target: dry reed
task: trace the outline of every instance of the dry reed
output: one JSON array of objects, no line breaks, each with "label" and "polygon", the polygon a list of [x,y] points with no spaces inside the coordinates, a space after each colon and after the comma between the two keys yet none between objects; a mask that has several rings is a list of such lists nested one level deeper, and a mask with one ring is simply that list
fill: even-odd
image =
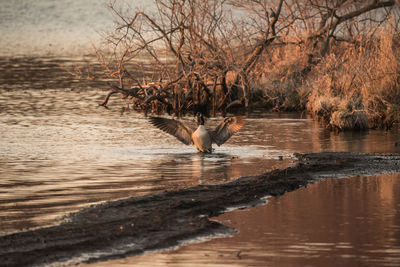
[{"label": "dry reed", "polygon": [[263,76],[254,84],[254,88],[263,88],[263,98],[265,105],[276,110],[306,110],[325,122],[329,127],[340,130],[364,129],[381,127],[389,129],[400,120],[400,55],[399,38],[394,31],[385,27],[376,37],[361,39],[354,43],[331,43],[330,52],[305,76],[301,76],[301,71],[307,64],[307,52],[299,49],[290,48],[275,54],[273,61],[278,63],[273,66],[266,65]]}]

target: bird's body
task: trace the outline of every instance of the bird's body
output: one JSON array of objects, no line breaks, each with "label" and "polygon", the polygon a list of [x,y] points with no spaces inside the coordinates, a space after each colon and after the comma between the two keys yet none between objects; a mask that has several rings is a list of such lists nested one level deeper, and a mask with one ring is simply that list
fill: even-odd
[{"label": "bird's body", "polygon": [[245,117],[242,116],[225,118],[213,131],[209,131],[205,128],[203,115],[199,113],[197,114],[198,124],[199,124],[196,130],[194,130],[188,126],[177,120],[158,117],[150,117],[150,122],[158,128],[174,136],[186,145],[194,144],[200,152],[211,153],[212,151],[212,144],[215,143],[219,146],[226,142],[233,134],[241,129],[245,122]]},{"label": "bird's body", "polygon": [[199,125],[197,129],[192,134],[192,140],[196,147],[200,152],[208,152],[208,153],[212,152],[212,141],[210,136],[208,132],[205,128],[204,125]]}]

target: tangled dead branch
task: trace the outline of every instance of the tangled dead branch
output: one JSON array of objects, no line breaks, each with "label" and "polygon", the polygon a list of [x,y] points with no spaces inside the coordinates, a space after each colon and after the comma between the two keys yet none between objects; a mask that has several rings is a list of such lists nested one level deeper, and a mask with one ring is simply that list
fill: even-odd
[{"label": "tangled dead branch", "polygon": [[253,91],[253,85],[258,78],[265,75],[265,65],[275,65],[283,48],[296,46],[306,59],[298,58],[299,62],[306,62],[299,68],[283,73],[285,81],[293,80],[292,84],[302,84],[310,73],[321,61],[332,47],[332,43],[340,41],[355,42],[362,32],[373,31],[380,25],[388,21],[390,10],[397,5],[395,0],[370,0],[366,1],[350,0],[320,1],[308,0],[304,1],[294,0],[219,0],[211,1],[189,0],[153,0],[151,10],[133,8],[114,0],[108,5],[116,20],[115,30],[104,35],[104,42],[95,48],[97,57],[104,69],[109,81],[110,90],[100,105],[106,107],[111,97],[116,94],[121,94],[123,98],[130,99],[135,108],[147,112],[166,112],[181,115],[185,113],[201,111],[206,114],[231,111],[237,109],[246,109],[252,99],[263,99]]}]

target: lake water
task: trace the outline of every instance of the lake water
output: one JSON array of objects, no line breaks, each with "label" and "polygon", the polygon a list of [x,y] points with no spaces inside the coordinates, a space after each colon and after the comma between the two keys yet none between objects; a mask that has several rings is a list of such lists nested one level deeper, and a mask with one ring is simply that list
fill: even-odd
[{"label": "lake water", "polygon": [[214,219],[239,231],[233,236],[214,239],[200,243],[183,246],[175,250],[144,254],[139,256],[88,265],[101,267],[110,266],[269,266],[327,266],[400,266],[400,174],[323,180],[282,196],[269,198],[267,205],[226,213]]},{"label": "lake water", "polygon": [[[106,94],[103,83],[89,81],[81,82],[65,71],[75,64],[82,66],[86,63],[72,58],[32,57],[1,58],[0,72],[0,235],[59,223],[69,213],[91,204],[122,198],[210,183],[221,183],[246,175],[251,175],[278,168],[285,168],[292,163],[294,153],[330,151],[383,152],[400,152],[400,147],[395,145],[400,139],[400,132],[395,129],[391,131],[372,130],[367,132],[333,133],[305,115],[295,114],[251,112],[248,116],[246,127],[212,154],[203,156],[193,147],[183,145],[172,137],[152,127],[143,114],[127,110],[127,104],[118,97],[112,97],[109,110],[98,106]],[[301,266],[309,265],[308,259],[320,258],[322,262],[312,261],[317,265],[331,261],[339,252],[350,259],[349,263],[377,263],[390,266],[398,264],[399,224],[398,218],[400,206],[398,176],[379,176],[374,179],[366,178],[323,182],[278,198],[271,198],[266,206],[227,214],[215,219],[240,230],[239,234],[227,239],[215,239],[201,245],[188,246],[173,252],[156,253],[148,258],[125,259],[129,263],[142,261],[145,266],[153,258],[160,262],[185,266],[206,263],[220,265],[227,264],[265,266],[269,261],[273,265],[290,266],[294,261]],[[208,119],[209,126],[215,126],[222,118]],[[192,123],[194,118],[186,117],[184,121]],[[363,191],[357,192],[361,183]],[[351,236],[360,231],[359,237]],[[375,188],[387,188],[381,192]],[[367,242],[360,237],[369,237]],[[113,264],[126,264],[122,261]]]},{"label": "lake water", "polygon": [[[2,0],[0,6],[0,56],[33,56],[46,56],[50,55],[65,56],[79,56],[91,52],[92,48],[92,44],[97,44],[100,39],[101,33],[107,32],[114,29],[114,22],[116,18],[108,8],[108,4],[114,1],[104,0],[86,0],[82,1],[70,0],[28,0],[8,1]],[[145,0],[134,0],[132,1],[118,1],[128,3],[133,10],[137,7],[143,8],[151,10],[154,5]]]},{"label": "lake water", "polygon": [[[126,103],[115,96],[111,101],[109,110],[98,106],[106,93],[104,83],[89,80],[84,82],[68,74],[76,65],[85,70],[90,57],[83,61],[81,56],[90,52],[91,42],[97,43],[100,31],[112,29],[113,17],[107,10],[106,1],[90,0],[81,1],[65,0],[22,0],[18,1],[2,1],[0,8],[0,126],[0,235],[55,224],[63,221],[63,216],[91,204],[115,199],[192,186],[202,183],[222,183],[244,175],[251,175],[277,168],[286,168],[293,160],[293,153],[333,151],[380,152],[400,152],[400,135],[399,130],[346,133],[332,133],[305,115],[251,113],[243,130],[210,155],[201,155],[192,147],[184,146],[173,138],[151,127],[143,115],[126,110]],[[200,265],[225,266],[400,266],[400,203],[399,174],[322,181],[276,198],[268,198],[268,205],[227,213],[215,219],[239,231],[236,235],[185,246],[173,251],[156,252],[130,258],[96,264],[96,266],[166,266],[196,266]],[[208,120],[212,127],[222,118]],[[144,5],[145,1],[135,0],[132,5]],[[193,118],[184,118],[188,123]]]}]

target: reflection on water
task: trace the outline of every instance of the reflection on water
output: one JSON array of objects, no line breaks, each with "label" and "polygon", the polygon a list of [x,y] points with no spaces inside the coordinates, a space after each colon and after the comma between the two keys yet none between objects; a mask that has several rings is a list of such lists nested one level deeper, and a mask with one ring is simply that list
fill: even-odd
[{"label": "reflection on water", "polygon": [[[1,232],[6,232],[46,224],[56,217],[91,203],[159,191],[176,189],[196,185],[200,183],[213,183],[224,182],[240,176],[260,173],[270,169],[287,166],[290,161],[291,151],[278,149],[266,142],[268,136],[251,136],[251,128],[262,129],[263,120],[249,119],[247,130],[231,139],[226,145],[216,148],[215,153],[207,155],[199,154],[194,147],[183,145],[173,138],[150,126],[143,115],[135,113],[120,114],[119,110],[107,110],[96,105],[103,95],[97,91],[80,92],[48,90],[42,91],[27,90],[2,92],[0,96],[1,117],[0,122],[0,177],[0,226]],[[210,120],[210,125],[216,125],[219,120]],[[280,155],[287,157],[282,161],[277,160]]]},{"label": "reflection on water", "polygon": [[[202,183],[222,183],[241,176],[257,174],[277,168],[284,168],[292,162],[294,153],[330,151],[383,152],[400,152],[400,146],[394,146],[400,139],[399,130],[387,132],[377,130],[358,133],[343,133],[337,134],[330,132],[311,119],[297,114],[266,114],[254,112],[249,114],[246,126],[212,154],[202,155],[193,147],[185,146],[170,136],[150,126],[144,115],[133,112],[123,112],[127,104],[117,97],[113,97],[109,110],[98,106],[106,92],[99,90],[101,84],[74,80],[62,70],[74,64],[87,64],[68,59],[0,58],[0,128],[0,234],[8,233],[50,224],[60,221],[63,215],[87,205],[103,201],[192,186]],[[208,120],[208,124],[215,126],[222,118]],[[318,246],[314,240],[309,247],[325,249],[325,245]],[[279,205],[274,205],[276,209],[287,209]],[[188,122],[192,122],[192,118],[183,118]],[[345,242],[339,246],[348,246]],[[360,201],[354,196],[354,201]],[[267,222],[274,223],[275,219]]]},{"label": "reflection on water", "polygon": [[216,239],[202,243],[188,245],[172,251],[166,251],[96,264],[96,266],[169,266],[324,266],[400,266],[400,174],[390,175],[325,180],[282,196],[269,198],[267,205],[224,214],[214,219],[236,229],[240,232],[232,237]]}]

